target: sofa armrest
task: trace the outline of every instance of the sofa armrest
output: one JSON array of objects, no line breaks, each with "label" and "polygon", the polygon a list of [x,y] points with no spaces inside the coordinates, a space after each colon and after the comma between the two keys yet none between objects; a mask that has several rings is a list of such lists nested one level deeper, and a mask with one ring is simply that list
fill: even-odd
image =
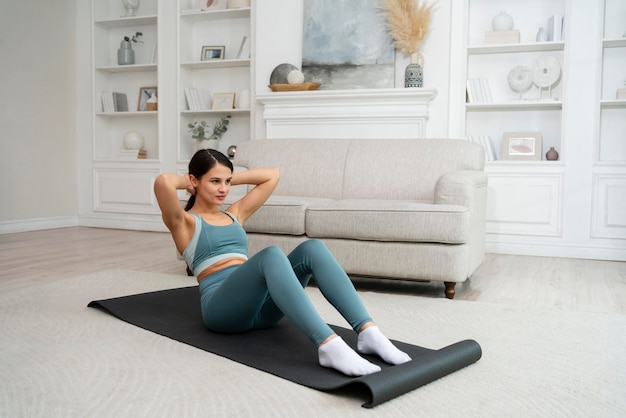
[{"label": "sofa armrest", "polygon": [[484,171],[468,170],[459,170],[444,174],[438,180],[435,187],[434,200],[434,204],[449,204],[465,206],[471,210],[477,205],[484,207],[486,202],[487,175]]},{"label": "sofa armrest", "polygon": [[483,261],[485,252],[486,219],[487,197],[487,186],[488,176],[484,171],[468,170],[460,170],[447,173],[440,177],[436,184],[434,200],[435,204],[453,204],[467,207],[470,213],[469,252],[467,271],[468,278]]}]

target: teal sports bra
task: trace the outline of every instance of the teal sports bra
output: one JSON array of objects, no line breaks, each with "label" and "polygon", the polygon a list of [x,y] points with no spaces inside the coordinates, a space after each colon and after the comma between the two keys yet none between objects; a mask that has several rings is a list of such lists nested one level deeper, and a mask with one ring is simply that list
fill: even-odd
[{"label": "teal sports bra", "polygon": [[183,257],[196,277],[204,270],[215,263],[221,260],[234,257],[248,259],[247,252],[248,239],[245,231],[234,216],[228,212],[224,212],[233,220],[233,224],[222,226],[216,226],[208,224],[202,217],[192,212],[188,212],[195,217],[195,224],[194,233],[189,243],[182,253]]}]

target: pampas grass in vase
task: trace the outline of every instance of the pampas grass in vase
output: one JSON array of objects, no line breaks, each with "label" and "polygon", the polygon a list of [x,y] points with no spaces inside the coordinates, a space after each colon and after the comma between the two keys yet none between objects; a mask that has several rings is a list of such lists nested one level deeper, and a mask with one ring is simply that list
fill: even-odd
[{"label": "pampas grass in vase", "polygon": [[422,87],[423,81],[423,58],[419,52],[429,34],[431,23],[434,4],[428,5],[419,0],[384,0],[382,7],[386,20],[388,30],[395,43],[395,48],[410,58],[411,62],[407,67],[405,74],[405,87]]}]

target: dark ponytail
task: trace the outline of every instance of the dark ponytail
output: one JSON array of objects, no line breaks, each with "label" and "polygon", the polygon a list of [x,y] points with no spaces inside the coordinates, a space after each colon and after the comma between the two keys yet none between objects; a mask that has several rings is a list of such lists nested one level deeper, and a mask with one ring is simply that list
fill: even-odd
[{"label": "dark ponytail", "polygon": [[[211,149],[202,149],[197,151],[191,159],[188,168],[189,174],[194,176],[198,180],[211,169],[218,164],[220,164],[228,168],[233,172],[233,165],[229,158],[217,150]],[[195,195],[191,195],[185,207],[185,211],[191,210],[195,203]]]}]

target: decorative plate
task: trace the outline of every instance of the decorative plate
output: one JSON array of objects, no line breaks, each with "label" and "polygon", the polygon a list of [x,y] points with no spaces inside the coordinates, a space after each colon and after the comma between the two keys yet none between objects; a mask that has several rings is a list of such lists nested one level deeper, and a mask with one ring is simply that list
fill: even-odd
[{"label": "decorative plate", "polygon": [[534,64],[532,71],[532,78],[534,83],[541,88],[551,87],[560,77],[561,73],[561,67],[557,58],[550,55],[545,55],[539,57]]}]

